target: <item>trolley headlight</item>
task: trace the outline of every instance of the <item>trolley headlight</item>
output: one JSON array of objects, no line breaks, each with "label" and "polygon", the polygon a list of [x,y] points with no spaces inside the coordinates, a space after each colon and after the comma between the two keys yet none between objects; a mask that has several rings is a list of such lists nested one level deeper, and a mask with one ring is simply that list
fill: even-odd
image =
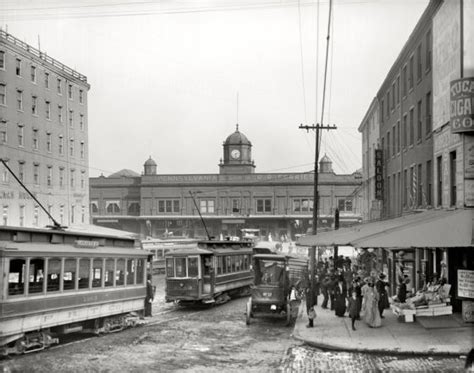
[{"label": "trolley headlight", "polygon": [[276,305],[271,305],[270,309],[273,311],[276,311],[277,307]]},{"label": "trolley headlight", "polygon": [[182,289],[184,287],[184,283],[180,283],[179,285]]}]

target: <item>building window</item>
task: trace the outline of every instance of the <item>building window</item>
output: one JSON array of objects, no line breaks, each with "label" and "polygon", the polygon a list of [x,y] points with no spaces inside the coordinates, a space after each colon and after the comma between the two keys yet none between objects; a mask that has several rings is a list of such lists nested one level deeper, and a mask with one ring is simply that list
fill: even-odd
[{"label": "building window", "polygon": [[409,112],[409,137],[410,145],[413,145],[414,143],[414,110],[412,107]]},{"label": "building window", "polygon": [[121,209],[120,208],[120,201],[116,200],[112,201],[106,201],[106,212],[109,214],[115,214],[120,213]]},{"label": "building window", "polygon": [[80,104],[83,104],[83,90],[81,90],[83,89],[79,90],[79,100]]},{"label": "building window", "polygon": [[[2,163],[1,164],[1,168],[2,170],[1,175],[1,179],[0,181],[3,183],[8,183],[9,181],[9,172],[6,166]],[[5,162],[8,166],[8,161],[6,161]]]},{"label": "building window", "polygon": [[58,105],[58,119],[59,123],[63,123],[63,107],[60,105]]},{"label": "building window", "polygon": [[431,30],[429,30],[426,35],[426,71],[429,71],[431,68],[432,51],[431,38]]},{"label": "building window", "polygon": [[456,188],[456,151],[452,151],[454,152],[450,152],[450,206],[456,206],[457,195]]},{"label": "building window", "polygon": [[391,140],[391,135],[390,131],[388,131],[386,136],[387,140],[387,151],[386,155],[390,157],[392,154],[392,150],[391,145],[392,147]]},{"label": "building window", "polygon": [[0,69],[5,69],[6,64],[5,63],[5,53],[4,51],[0,51]]},{"label": "building window", "polygon": [[33,115],[37,115],[38,114],[37,109],[37,98],[36,96],[32,96],[32,113]]},{"label": "building window", "polygon": [[0,120],[0,143],[2,144],[6,144],[8,141],[8,133],[7,122],[5,121]]},{"label": "building window", "polygon": [[419,164],[418,167],[416,175],[417,187],[417,206],[422,206],[423,202],[422,193],[423,189],[422,188],[422,164]]},{"label": "building window", "polygon": [[129,202],[128,209],[128,214],[131,215],[137,216],[140,215],[140,206],[139,202]]},{"label": "building window", "polygon": [[23,92],[21,90],[17,90],[17,110],[22,111],[23,109]]},{"label": "building window", "polygon": [[81,223],[83,223],[84,225],[85,221],[85,206],[81,206]]},{"label": "building window", "polygon": [[432,203],[432,163],[430,159],[428,162],[427,160],[426,171],[426,201],[427,205],[431,205]]},{"label": "building window", "polygon": [[390,116],[390,91],[387,91],[386,96],[386,117],[389,118]]},{"label": "building window", "polygon": [[24,205],[20,205],[19,208],[19,224],[22,228],[24,225],[25,211],[25,207]]},{"label": "building window", "polygon": [[338,206],[339,212],[352,212],[353,210],[353,201],[345,198],[339,198],[338,201]]},{"label": "building window", "polygon": [[73,121],[73,110],[70,110],[69,113],[69,126],[72,127],[73,127],[74,122]]},{"label": "building window", "polygon": [[63,155],[64,150],[63,137],[61,134],[59,137],[58,146],[58,150],[60,155]]},{"label": "building window", "polygon": [[33,169],[33,177],[34,185],[39,185],[40,180],[39,169],[39,164],[34,164]]},{"label": "building window", "polygon": [[442,182],[443,178],[442,167],[442,157],[440,156],[438,157],[437,158],[437,206],[441,207],[442,205],[443,183]]},{"label": "building window", "polygon": [[84,129],[84,115],[82,114],[80,114],[80,130],[83,131]]},{"label": "building window", "polygon": [[98,213],[99,211],[98,205],[98,201],[94,200],[90,202],[90,209],[93,214]]},{"label": "building window", "polygon": [[75,187],[75,170],[70,170],[70,185],[72,188]]},{"label": "building window", "polygon": [[257,199],[256,202],[256,212],[259,213],[263,213],[272,212],[272,200],[270,199]]},{"label": "building window", "polygon": [[65,168],[61,167],[59,169],[59,187],[62,188],[64,187],[64,169]]},{"label": "building window", "polygon": [[214,207],[215,203],[214,200],[200,200],[200,212],[202,213],[206,213],[210,214],[214,213]]},{"label": "building window", "polygon": [[407,170],[404,170],[404,174],[403,187],[404,185],[403,193],[404,191],[403,200],[403,206],[405,207],[407,206],[408,196],[409,191],[408,188],[408,175]]},{"label": "building window", "polygon": [[6,85],[2,83],[1,85],[0,83],[0,105],[6,105]]},{"label": "building window", "polygon": [[70,139],[70,156],[73,157],[74,155],[74,139]]},{"label": "building window", "polygon": [[71,223],[74,223],[75,221],[75,205],[71,205]]},{"label": "building window", "polygon": [[81,185],[81,189],[85,189],[85,171],[81,171],[81,182],[80,180]]},{"label": "building window", "polygon": [[69,99],[73,99],[73,88],[72,84],[68,84],[68,97]]},{"label": "building window", "polygon": [[414,83],[414,56],[411,56],[409,62],[409,75],[408,77],[409,89],[410,91],[413,87]]},{"label": "building window", "polygon": [[62,82],[60,78],[58,78],[57,81],[57,92],[58,94],[62,94]]},{"label": "building window", "polygon": [[21,76],[21,66],[22,62],[21,60],[17,58],[16,61],[16,74],[17,76]]},{"label": "building window", "polygon": [[51,105],[49,101],[45,101],[45,113],[46,119],[48,119],[49,120],[51,116]]},{"label": "building window", "polygon": [[24,161],[19,161],[19,165],[18,163],[19,168],[18,177],[20,181],[24,182]]},{"label": "building window", "polygon": [[49,152],[49,154],[52,150],[52,137],[51,133],[47,133],[46,136],[46,144],[47,152]]},{"label": "building window", "polygon": [[37,227],[39,224],[39,206],[35,205],[34,208],[33,225]]},{"label": "building window", "polygon": [[33,139],[32,137],[33,148],[34,150],[38,150],[39,148],[38,129],[33,129]]},{"label": "building window", "polygon": [[49,78],[50,76],[48,72],[45,72],[44,75],[44,82],[45,88],[49,89]]},{"label": "building window", "polygon": [[396,149],[397,153],[400,153],[401,147],[401,142],[400,135],[401,137],[400,121],[397,121],[396,128],[396,135],[397,139],[396,144]]},{"label": "building window", "polygon": [[47,166],[47,185],[48,187],[52,187],[53,172],[52,167],[53,166]]},{"label": "building window", "polygon": [[420,43],[417,48],[417,78],[418,82],[422,80],[422,47],[421,43]]},{"label": "building window", "polygon": [[8,225],[8,205],[4,205],[3,208],[3,218],[2,216],[3,224],[4,226]]},{"label": "building window", "polygon": [[233,199],[231,200],[232,208],[232,213],[240,213],[241,209],[241,205],[240,207],[241,202],[240,199]]},{"label": "building window", "polygon": [[431,92],[428,92],[426,95],[425,115],[426,123],[426,135],[432,134],[431,133],[432,128],[431,111]]},{"label": "building window", "polygon": [[406,64],[403,68],[402,75],[402,87],[403,97],[406,97],[407,93],[407,77],[408,79],[407,72],[407,67]]},{"label": "building window", "polygon": [[85,155],[85,145],[83,141],[81,141],[80,146],[80,155],[81,159],[84,159]]},{"label": "building window", "polygon": [[417,141],[422,141],[422,102],[420,99],[417,104]]},{"label": "building window", "polygon": [[60,223],[61,225],[64,224],[64,205],[60,205],[59,211]]},{"label": "building window", "polygon": [[392,85],[391,104],[391,109],[394,110],[395,106],[395,82],[393,82]]},{"label": "building window", "polygon": [[384,99],[382,99],[381,102],[381,107],[380,105],[381,113],[381,118],[382,124],[385,116],[384,115],[384,109],[385,105],[384,103]]},{"label": "building window", "polygon": [[313,200],[304,198],[302,199],[293,199],[292,202],[293,208],[293,212],[309,212],[313,211]]},{"label": "building window", "polygon": [[35,66],[31,66],[31,81],[35,83],[36,83],[36,75],[37,75],[36,73],[37,71]]},{"label": "building window", "polygon": [[400,76],[397,76],[396,85],[396,104],[398,105],[400,102]]},{"label": "building window", "polygon": [[18,145],[21,147],[25,146],[24,145],[24,127],[21,125],[19,125],[18,128]]}]

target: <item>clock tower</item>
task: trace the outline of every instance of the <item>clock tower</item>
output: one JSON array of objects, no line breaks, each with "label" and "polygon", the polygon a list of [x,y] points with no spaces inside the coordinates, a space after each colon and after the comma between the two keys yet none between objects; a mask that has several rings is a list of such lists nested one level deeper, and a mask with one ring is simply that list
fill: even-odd
[{"label": "clock tower", "polygon": [[228,136],[223,145],[223,161],[222,158],[219,165],[220,169],[220,174],[247,174],[254,173],[255,167],[253,160],[251,158],[251,149],[252,145],[245,135],[239,131],[239,127],[237,123],[235,132]]}]

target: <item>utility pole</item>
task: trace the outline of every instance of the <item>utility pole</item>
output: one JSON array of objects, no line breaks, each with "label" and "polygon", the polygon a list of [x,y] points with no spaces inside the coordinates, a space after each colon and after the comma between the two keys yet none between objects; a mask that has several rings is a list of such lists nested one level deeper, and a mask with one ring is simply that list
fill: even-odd
[{"label": "utility pole", "polygon": [[[314,183],[313,206],[313,210],[312,229],[313,235],[317,235],[317,226],[318,204],[318,172],[319,150],[319,145],[320,139],[319,130],[324,129],[328,130],[338,129],[335,125],[331,126],[327,125],[318,124],[310,126],[307,125],[303,126],[302,124],[298,127],[301,129],[305,129],[309,132],[310,129],[315,130],[316,144],[314,170]],[[315,266],[316,262],[315,258],[316,246],[312,246],[309,251],[310,270],[310,292],[309,303],[314,306],[315,275]]]}]

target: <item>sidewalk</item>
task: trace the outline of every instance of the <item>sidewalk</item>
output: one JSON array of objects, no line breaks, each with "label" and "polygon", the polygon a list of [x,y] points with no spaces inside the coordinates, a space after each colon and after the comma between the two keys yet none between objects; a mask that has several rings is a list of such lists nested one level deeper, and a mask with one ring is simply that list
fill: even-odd
[{"label": "sidewalk", "polygon": [[334,350],[341,350],[358,352],[433,355],[466,355],[474,346],[474,325],[470,323],[464,323],[454,315],[431,317],[429,318],[441,320],[429,320],[429,327],[425,327],[418,321],[407,323],[399,321],[389,308],[384,311],[384,317],[381,328],[370,328],[361,320],[356,321],[356,331],[351,330],[351,319],[347,316],[342,318],[335,316],[334,311],[320,308],[322,298],[318,298],[318,304],[315,308],[317,315],[313,328],[307,328],[308,319],[306,313],[306,305],[304,301],[300,304],[293,334],[295,338],[315,347]]}]

